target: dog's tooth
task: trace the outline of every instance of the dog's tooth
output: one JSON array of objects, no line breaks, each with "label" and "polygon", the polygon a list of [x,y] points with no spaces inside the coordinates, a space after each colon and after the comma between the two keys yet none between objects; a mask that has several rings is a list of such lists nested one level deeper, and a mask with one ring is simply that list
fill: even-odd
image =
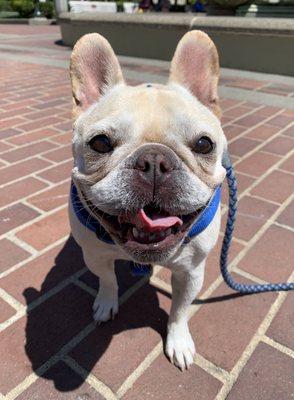
[{"label": "dog's tooth", "polygon": [[136,227],[133,227],[133,235],[136,239],[137,238],[139,237],[139,233]]},{"label": "dog's tooth", "polygon": [[171,233],[171,228],[170,228],[166,230],[166,236],[170,235]]},{"label": "dog's tooth", "polygon": [[160,237],[162,237],[162,238],[166,236],[166,232],[164,231],[160,231]]}]

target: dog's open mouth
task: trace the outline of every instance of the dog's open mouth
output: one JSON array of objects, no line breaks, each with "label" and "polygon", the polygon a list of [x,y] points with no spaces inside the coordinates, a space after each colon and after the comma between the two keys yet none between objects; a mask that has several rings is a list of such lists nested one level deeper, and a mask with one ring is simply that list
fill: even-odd
[{"label": "dog's open mouth", "polygon": [[151,203],[133,213],[126,212],[116,216],[105,213],[91,207],[92,211],[97,215],[108,232],[117,239],[119,243],[129,246],[135,246],[144,249],[150,249],[168,246],[174,244],[183,238],[187,232],[195,218],[201,213],[204,207],[199,208],[194,213],[183,215],[172,215],[159,207],[155,203]]}]

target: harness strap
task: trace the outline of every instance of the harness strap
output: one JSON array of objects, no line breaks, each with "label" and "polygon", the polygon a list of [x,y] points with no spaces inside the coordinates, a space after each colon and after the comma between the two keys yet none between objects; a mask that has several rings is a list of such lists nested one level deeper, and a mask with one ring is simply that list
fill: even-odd
[{"label": "harness strap", "polygon": [[99,221],[90,214],[84,206],[79,197],[77,189],[74,183],[72,181],[71,186],[71,191],[70,193],[71,201],[75,214],[82,225],[83,225],[88,229],[92,231],[96,234],[98,239],[108,244],[115,244],[109,234],[99,222]]}]

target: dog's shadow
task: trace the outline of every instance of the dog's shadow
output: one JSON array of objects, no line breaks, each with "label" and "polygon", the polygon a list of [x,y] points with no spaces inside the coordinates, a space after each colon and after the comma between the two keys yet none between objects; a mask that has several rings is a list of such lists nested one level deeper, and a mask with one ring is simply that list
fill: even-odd
[{"label": "dog's shadow", "polygon": [[[72,374],[68,374],[60,368],[55,367],[47,369],[44,364],[54,355],[60,353],[70,341],[75,341],[79,333],[92,323],[92,305],[95,298],[74,283],[70,283],[65,287],[54,294],[39,305],[28,312],[25,349],[32,366],[33,371],[44,378],[53,381],[56,389],[62,392],[72,391],[81,386],[86,378]],[[157,332],[164,340],[166,333],[168,315],[159,305],[157,289],[147,283],[129,298],[121,307],[119,315],[113,320],[95,327],[88,337],[84,338],[82,342],[83,347],[81,351],[73,351],[73,357],[77,363],[82,365],[85,370],[90,373],[109,346],[114,336],[124,331],[133,330],[144,327],[150,327]],[[67,274],[63,271],[69,271],[75,273],[84,263],[81,251],[73,239],[69,238],[55,259],[55,263],[50,270],[39,291],[33,288],[25,288],[24,295],[28,305],[42,296],[46,298],[48,291],[61,284]],[[134,277],[125,262],[117,265],[116,269],[121,295],[136,284],[143,277]],[[99,281],[93,274],[87,272],[80,277],[81,281],[94,289],[98,289]],[[131,350],[136,352],[137,348]],[[119,363],[116,368],[120,368]]]}]

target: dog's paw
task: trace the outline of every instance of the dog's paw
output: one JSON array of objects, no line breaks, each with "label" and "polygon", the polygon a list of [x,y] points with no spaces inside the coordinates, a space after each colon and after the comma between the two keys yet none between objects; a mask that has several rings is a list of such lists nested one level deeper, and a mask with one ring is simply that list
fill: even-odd
[{"label": "dog's paw", "polygon": [[165,351],[167,356],[173,364],[182,370],[187,369],[193,364],[194,360],[195,352],[195,348],[193,340],[191,336],[187,325],[179,325],[173,324],[169,328],[167,338]]},{"label": "dog's paw", "polygon": [[102,288],[101,286],[95,300],[93,306],[93,319],[99,323],[108,321],[109,319],[113,319],[118,312],[118,299],[117,290],[112,290],[108,288]]}]

